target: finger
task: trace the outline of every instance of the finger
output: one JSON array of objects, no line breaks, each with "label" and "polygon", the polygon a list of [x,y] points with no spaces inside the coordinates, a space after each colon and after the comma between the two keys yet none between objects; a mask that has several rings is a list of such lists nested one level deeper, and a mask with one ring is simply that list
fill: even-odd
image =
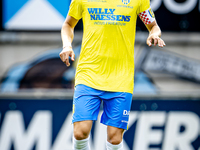
[{"label": "finger", "polygon": [[155,47],[158,43],[158,39],[156,37],[154,40],[154,45]]},{"label": "finger", "polygon": [[69,60],[68,58],[65,62],[66,66],[69,67],[70,65]]},{"label": "finger", "polygon": [[64,61],[67,66],[70,66],[69,59],[69,55],[66,54],[65,57],[65,61]]},{"label": "finger", "polygon": [[147,44],[150,48],[152,45],[152,39],[148,39],[147,42]]},{"label": "finger", "polygon": [[59,55],[61,60],[64,62],[65,60],[63,54],[64,53],[60,53]]},{"label": "finger", "polygon": [[73,51],[71,51],[69,55],[70,56],[72,61],[76,60],[75,59],[75,55]]},{"label": "finger", "polygon": [[163,47],[164,44],[163,43],[162,39],[159,39],[158,41],[158,45],[159,47]]},{"label": "finger", "polygon": [[75,54],[72,50],[72,54],[71,59],[73,62],[75,59]]},{"label": "finger", "polygon": [[166,46],[165,42],[163,40],[163,45]]},{"label": "finger", "polygon": [[162,39],[162,45],[163,47],[167,45],[165,43]]}]

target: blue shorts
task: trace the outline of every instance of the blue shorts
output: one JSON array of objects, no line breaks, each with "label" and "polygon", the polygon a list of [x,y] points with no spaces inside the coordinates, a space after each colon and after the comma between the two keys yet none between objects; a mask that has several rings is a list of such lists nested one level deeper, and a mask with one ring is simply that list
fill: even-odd
[{"label": "blue shorts", "polygon": [[101,103],[103,100],[103,113],[101,117],[101,123],[105,124],[106,125],[112,126],[120,128],[125,129],[127,130],[128,126],[129,115],[132,99],[132,95],[131,93],[119,92],[110,92],[93,89],[93,88],[81,84],[76,86],[74,94],[73,107],[73,112],[72,123],[80,121],[89,120],[97,120],[98,115],[100,108]]}]

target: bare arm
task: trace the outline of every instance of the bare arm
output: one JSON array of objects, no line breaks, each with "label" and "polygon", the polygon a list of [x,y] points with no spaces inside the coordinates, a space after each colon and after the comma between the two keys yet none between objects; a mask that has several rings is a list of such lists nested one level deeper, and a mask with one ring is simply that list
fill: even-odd
[{"label": "bare arm", "polygon": [[61,36],[63,44],[63,49],[60,54],[59,54],[62,61],[68,66],[70,66],[69,59],[70,56],[72,61],[76,60],[75,59],[75,55],[71,45],[72,42],[74,37],[74,28],[78,22],[78,20],[68,15],[64,23],[63,24],[61,31]]},{"label": "bare arm", "polygon": [[147,39],[147,41],[146,41],[148,46],[152,46],[153,43],[155,47],[157,44],[160,48],[161,47],[165,46],[165,42],[160,38],[161,36],[161,31],[156,21],[155,21],[151,23],[146,25],[146,26],[149,31],[149,35]]}]

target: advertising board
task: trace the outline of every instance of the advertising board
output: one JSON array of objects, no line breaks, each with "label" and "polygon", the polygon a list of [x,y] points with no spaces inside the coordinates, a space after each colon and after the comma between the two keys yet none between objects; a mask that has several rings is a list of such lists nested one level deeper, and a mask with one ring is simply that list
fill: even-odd
[{"label": "advertising board", "polygon": [[[131,111],[129,112],[123,111],[124,115],[130,114],[129,125],[129,129],[124,134],[124,150],[200,150],[200,100],[167,100],[169,99],[161,100],[138,100],[133,100]],[[72,136],[73,130],[71,122],[72,110],[71,112],[72,100],[60,100],[56,99],[52,100],[33,100],[7,99],[5,100],[0,100],[0,149],[5,150],[72,150]],[[94,124],[91,132],[90,139],[91,150],[105,150],[106,132],[106,127],[99,123],[99,118]]]},{"label": "advertising board", "polygon": [[[3,28],[7,30],[49,30],[47,31],[56,30],[60,30],[62,25],[69,10],[70,0],[59,0],[59,2],[54,0],[17,0],[19,1],[11,0],[2,0]],[[155,14],[158,23],[163,31],[200,31],[199,27],[199,23],[198,21],[200,17],[200,4],[199,0],[151,0],[151,6]],[[141,21],[138,21],[137,30],[147,30]],[[80,22],[75,29],[82,29],[82,22]]]}]

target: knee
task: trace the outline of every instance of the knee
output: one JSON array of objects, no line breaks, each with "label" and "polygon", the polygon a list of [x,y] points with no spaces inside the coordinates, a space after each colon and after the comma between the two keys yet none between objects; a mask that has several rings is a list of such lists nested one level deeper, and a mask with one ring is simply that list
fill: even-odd
[{"label": "knee", "polygon": [[73,130],[74,136],[74,138],[77,140],[82,140],[88,138],[90,131],[90,127],[88,127],[88,126],[84,124],[82,124],[78,125],[80,124],[74,126],[74,132]]},{"label": "knee", "polygon": [[116,128],[117,127],[108,126],[107,131],[107,141],[113,145],[117,145],[121,143],[122,141],[124,129]]},{"label": "knee", "polygon": [[89,136],[85,133],[80,131],[75,131],[74,134],[74,138],[77,140],[82,140],[87,138]]},{"label": "knee", "polygon": [[108,139],[108,142],[112,144],[113,145],[117,145],[121,143],[122,141],[122,139],[118,138],[110,138],[112,139]]},{"label": "knee", "polygon": [[109,134],[107,140],[107,141],[113,145],[117,145],[121,143],[122,141],[122,135],[121,134],[117,134],[113,133],[114,134]]}]

